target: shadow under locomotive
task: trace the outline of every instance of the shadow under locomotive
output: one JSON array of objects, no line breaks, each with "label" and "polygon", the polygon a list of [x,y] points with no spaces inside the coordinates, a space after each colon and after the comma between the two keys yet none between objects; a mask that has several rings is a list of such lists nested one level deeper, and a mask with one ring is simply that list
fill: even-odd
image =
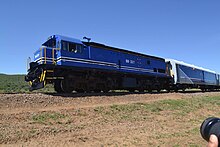
[{"label": "shadow under locomotive", "polygon": [[55,96],[68,97],[75,98],[82,97],[86,97],[105,96],[109,97],[120,96],[132,95],[139,94],[155,94],[153,95],[161,94],[165,94],[169,92],[165,91],[162,91],[160,92],[154,91],[150,92],[110,92],[104,93],[106,92],[94,93],[79,93],[75,92],[71,93],[45,93],[43,94]]}]

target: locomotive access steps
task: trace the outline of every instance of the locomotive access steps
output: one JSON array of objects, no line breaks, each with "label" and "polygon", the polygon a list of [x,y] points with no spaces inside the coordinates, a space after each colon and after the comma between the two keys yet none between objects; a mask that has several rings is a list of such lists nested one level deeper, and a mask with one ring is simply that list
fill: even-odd
[{"label": "locomotive access steps", "polygon": [[58,77],[54,75],[54,70],[46,70],[45,75],[45,80],[48,81],[52,82],[54,80],[60,79],[64,79],[64,77]]}]

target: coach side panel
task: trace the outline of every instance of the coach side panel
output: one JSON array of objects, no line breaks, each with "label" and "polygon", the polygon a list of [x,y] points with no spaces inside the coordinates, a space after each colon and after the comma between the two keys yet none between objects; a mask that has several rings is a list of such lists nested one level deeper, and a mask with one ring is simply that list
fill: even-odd
[{"label": "coach side panel", "polygon": [[191,67],[190,67],[183,65],[177,64],[177,83],[182,84],[195,84],[199,85],[204,83],[203,72],[204,71]]},{"label": "coach side panel", "polygon": [[204,81],[206,85],[217,85],[217,81],[216,74],[204,71]]}]

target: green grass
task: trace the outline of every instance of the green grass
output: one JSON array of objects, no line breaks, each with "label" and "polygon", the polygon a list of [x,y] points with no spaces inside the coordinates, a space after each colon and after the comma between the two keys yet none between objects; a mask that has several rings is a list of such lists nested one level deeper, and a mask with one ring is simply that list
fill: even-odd
[{"label": "green grass", "polygon": [[[29,91],[29,85],[25,80],[25,75],[12,75],[0,74],[0,93],[28,93]],[[46,85],[45,88],[39,90],[33,91],[36,92],[54,92],[54,90],[52,86],[53,85]]]},{"label": "green grass", "polygon": [[[109,107],[100,107],[94,108],[94,111],[101,114],[107,118],[110,116],[114,118],[117,117],[119,121],[120,120],[133,120],[131,121],[138,120],[144,120],[148,119],[147,114],[159,114],[164,111],[169,112],[174,115],[177,116],[184,116],[199,109],[204,108],[211,110],[215,109],[220,106],[220,96],[215,96],[211,97],[196,97],[192,99],[186,99],[172,100],[174,99],[162,100],[158,101],[149,103],[138,103],[122,105],[113,105]],[[191,122],[195,122],[195,120],[190,120]],[[138,113],[140,115],[135,115],[135,113]]]},{"label": "green grass", "polygon": [[47,124],[52,124],[56,123],[61,124],[63,119],[67,118],[68,116],[65,115],[60,113],[55,112],[51,112],[51,113],[48,112],[46,113],[37,114],[32,116],[32,120],[34,123]]},{"label": "green grass", "polygon": [[0,93],[16,93],[21,92],[19,93],[26,92],[27,92],[29,87],[28,84],[29,83],[26,83],[24,79],[24,75],[10,75],[0,74]]},{"label": "green grass", "polygon": [[[167,99],[169,100],[163,100],[152,103],[137,103],[126,105],[114,105],[110,106],[110,110],[109,111],[114,114],[115,113],[121,113],[119,112],[126,113],[131,113],[137,111],[156,112],[154,113],[169,110],[183,110],[187,109],[190,110],[192,109],[190,104],[191,103],[186,100],[173,100]],[[97,108],[94,109],[94,110],[99,112],[103,112],[103,108],[99,107]]]}]

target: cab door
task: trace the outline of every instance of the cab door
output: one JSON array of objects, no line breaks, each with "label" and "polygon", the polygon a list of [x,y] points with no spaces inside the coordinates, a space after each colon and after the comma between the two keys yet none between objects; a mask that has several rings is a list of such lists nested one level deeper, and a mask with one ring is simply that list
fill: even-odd
[{"label": "cab door", "polygon": [[52,58],[54,58],[54,61],[57,65],[57,60],[60,56],[61,58],[61,42],[58,38],[56,41],[56,49],[55,47],[52,51]]}]

